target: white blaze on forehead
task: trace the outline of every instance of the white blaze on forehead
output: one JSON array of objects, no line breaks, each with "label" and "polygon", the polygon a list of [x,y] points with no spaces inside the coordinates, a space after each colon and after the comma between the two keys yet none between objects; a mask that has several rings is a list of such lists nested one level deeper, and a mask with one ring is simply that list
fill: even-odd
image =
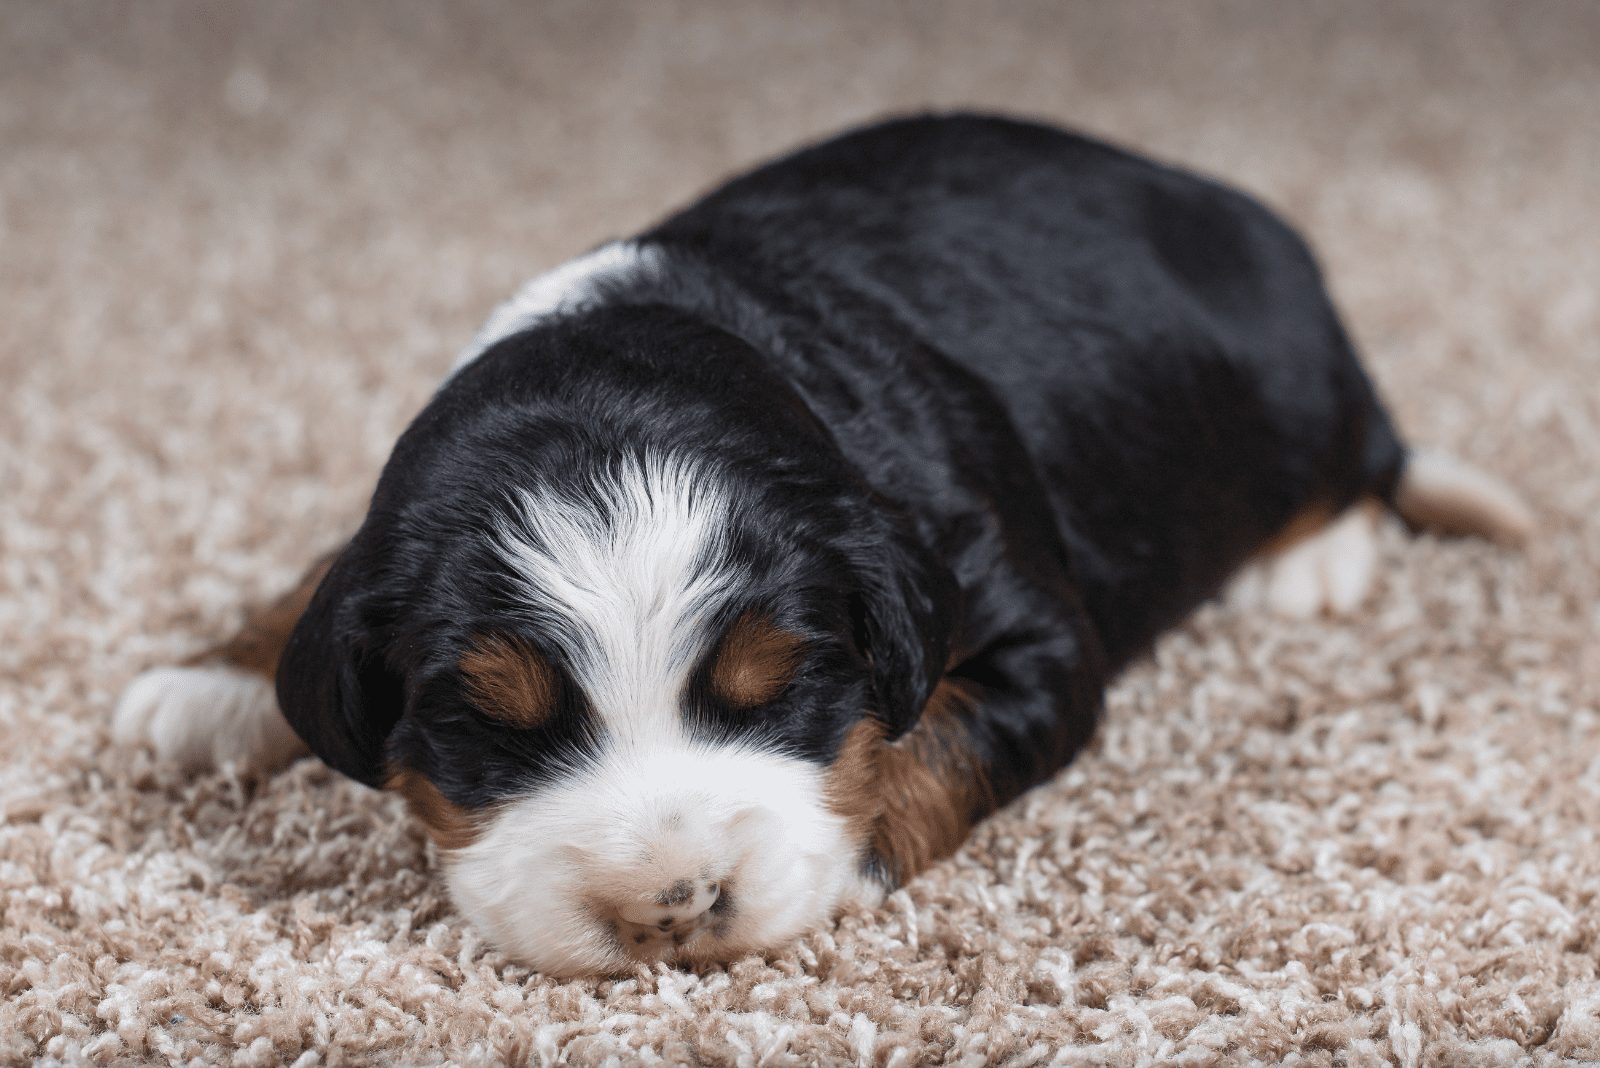
[{"label": "white blaze on forehead", "polygon": [[710,639],[705,621],[736,577],[724,556],[731,511],[726,493],[709,473],[670,457],[623,461],[579,498],[549,491],[521,491],[515,514],[502,520],[496,533],[501,552],[523,584],[528,609],[567,655],[575,677],[616,744],[677,738],[679,731],[679,700],[691,667]]},{"label": "white blaze on forehead", "polygon": [[662,250],[630,241],[616,241],[599,247],[526,282],[513,297],[498,306],[471,341],[457,356],[452,373],[471,361],[497,342],[549,318],[581,311],[596,305],[603,299],[608,285],[617,285],[659,277],[665,269]]}]

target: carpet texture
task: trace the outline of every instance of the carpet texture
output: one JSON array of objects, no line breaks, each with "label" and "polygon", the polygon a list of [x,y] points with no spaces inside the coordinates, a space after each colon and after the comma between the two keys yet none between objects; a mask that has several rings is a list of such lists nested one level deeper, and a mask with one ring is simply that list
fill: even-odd
[{"label": "carpet texture", "polygon": [[[1173,4],[592,5],[3,4],[0,25],[0,1062],[491,1063],[1484,1065],[1600,1062],[1600,4],[1214,3]],[[353,526],[388,447],[490,307],[528,274],[646,223],[743,163],[883,112],[959,103],[1047,116],[1227,178],[1267,199],[1307,231],[1403,428],[1509,477],[1540,511],[1544,534],[1526,555],[1384,531],[1381,588],[1357,620],[1287,624],[1228,606],[1209,606],[1115,685],[1100,742],[1062,776],[982,826],[960,853],[888,900],[782,951],[696,974],[657,968],[614,981],[549,982],[490,953],[448,904],[421,836],[396,803],[305,761],[277,778],[181,775],[108,742],[113,698],[138,670],[202,648]]]}]

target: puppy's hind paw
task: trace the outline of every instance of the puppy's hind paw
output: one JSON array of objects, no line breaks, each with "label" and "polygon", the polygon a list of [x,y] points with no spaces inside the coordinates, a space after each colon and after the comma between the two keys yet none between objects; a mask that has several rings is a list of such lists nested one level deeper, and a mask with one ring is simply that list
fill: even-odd
[{"label": "puppy's hind paw", "polygon": [[190,769],[205,769],[233,760],[246,769],[261,771],[276,769],[304,753],[306,748],[278,710],[272,681],[262,675],[223,665],[153,668],[134,679],[123,692],[112,720],[112,735],[117,741],[130,744],[149,743],[162,760]]}]

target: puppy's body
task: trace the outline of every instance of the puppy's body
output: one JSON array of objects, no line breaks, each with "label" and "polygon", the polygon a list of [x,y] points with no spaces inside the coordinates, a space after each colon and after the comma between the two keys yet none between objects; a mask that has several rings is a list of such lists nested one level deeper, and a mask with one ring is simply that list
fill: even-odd
[{"label": "puppy's body", "polygon": [[[607,246],[533,284],[492,318],[456,371],[396,446],[361,530],[332,566],[285,650],[277,690],[286,717],[319,756],[357,779],[400,787],[435,831],[458,902],[510,953],[555,971],[603,970],[672,952],[703,960],[770,945],[822,919],[844,897],[904,879],[960,843],[972,822],[1063,766],[1091,735],[1106,680],[1256,554],[1365,500],[1404,504],[1408,458],[1357,362],[1303,243],[1259,205],[1219,186],[1042,125],[963,116],[896,121],[846,135],[740,177],[637,239]],[[1493,489],[1447,495],[1465,529],[1515,535],[1526,519]]]},{"label": "puppy's body", "polygon": [[[1390,497],[1404,454],[1325,296],[1312,257],[1297,236],[1255,202],[1224,188],[1054,129],[990,119],[956,118],[901,122],[840,139],[740,179],[645,236],[673,261],[708,262],[716,278],[704,294],[663,295],[666,301],[716,320],[730,290],[765,310],[758,341],[832,432],[848,461],[914,518],[922,538],[952,568],[969,605],[996,600],[993,545],[974,545],[974,520],[998,531],[1028,585],[1077,590],[1113,670],[1212,592],[1235,567],[1309,506],[1338,512],[1364,495]],[[994,640],[975,619],[968,646]]]}]

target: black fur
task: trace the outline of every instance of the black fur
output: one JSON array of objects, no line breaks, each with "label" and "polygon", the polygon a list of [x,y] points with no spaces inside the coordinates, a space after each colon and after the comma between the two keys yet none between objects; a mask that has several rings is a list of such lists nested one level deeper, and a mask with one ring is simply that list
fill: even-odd
[{"label": "black fur", "polygon": [[1303,242],[1257,202],[1213,183],[1043,125],[957,115],[887,122],[811,147],[736,179],[639,237],[665,251],[670,270],[610,285],[599,304],[504,339],[446,383],[397,444],[360,532],[333,567],[282,659],[279,699],[294,726],[329,764],[372,784],[400,765],[424,771],[451,800],[471,808],[537,784],[560,757],[601,743],[578,688],[567,684],[550,723],[518,732],[472,708],[454,666],[474,634],[512,631],[560,662],[482,535],[516,486],[581,485],[625,456],[655,450],[692,455],[721,472],[739,504],[732,536],[752,578],[731,612],[757,606],[809,640],[796,682],[759,717],[724,709],[698,684],[687,712],[702,731],[754,734],[825,764],[865,708],[897,735],[909,729],[946,671],[980,694],[968,727],[1000,804],[1059,769],[1089,738],[1107,679],[1205,598],[1304,507],[1391,494],[1404,452],[1352,350]]}]

